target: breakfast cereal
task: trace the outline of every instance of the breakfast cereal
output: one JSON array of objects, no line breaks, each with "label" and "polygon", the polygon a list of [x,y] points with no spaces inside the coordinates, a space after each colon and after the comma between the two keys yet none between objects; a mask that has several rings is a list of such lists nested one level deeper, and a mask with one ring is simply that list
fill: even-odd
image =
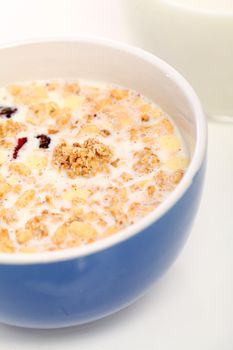
[{"label": "breakfast cereal", "polygon": [[188,164],[186,148],[178,129],[170,117],[156,105],[135,91],[115,85],[95,83],[84,81],[71,81],[58,80],[21,83],[0,88],[0,253],[27,253],[59,250],[67,248],[82,246],[117,233],[156,209],[174,189],[182,178]]}]

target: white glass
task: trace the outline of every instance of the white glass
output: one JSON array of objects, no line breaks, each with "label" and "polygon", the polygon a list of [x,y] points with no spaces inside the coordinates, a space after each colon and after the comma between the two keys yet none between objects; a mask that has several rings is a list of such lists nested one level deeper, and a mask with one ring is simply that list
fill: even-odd
[{"label": "white glass", "polygon": [[132,40],[135,44],[144,48],[154,53],[168,62],[181,72],[191,83],[200,97],[208,114],[214,117],[224,120],[233,120],[233,0],[127,0],[127,12],[131,30]]}]

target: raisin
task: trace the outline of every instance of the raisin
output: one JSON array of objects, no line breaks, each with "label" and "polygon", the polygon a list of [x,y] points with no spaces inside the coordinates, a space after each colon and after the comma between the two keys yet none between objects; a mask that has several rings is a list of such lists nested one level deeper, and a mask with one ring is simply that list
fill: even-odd
[{"label": "raisin", "polygon": [[4,107],[0,106],[0,116],[4,116],[9,119],[10,117],[11,119],[12,115],[16,113],[18,109],[15,107]]},{"label": "raisin", "polygon": [[39,139],[39,148],[49,148],[49,145],[51,141],[51,138],[44,134],[42,134],[35,137],[38,139]]},{"label": "raisin", "polygon": [[20,138],[17,140],[17,144],[14,150],[13,155],[13,159],[17,159],[18,153],[19,151],[27,141],[28,140],[27,137],[22,137],[24,138]]}]

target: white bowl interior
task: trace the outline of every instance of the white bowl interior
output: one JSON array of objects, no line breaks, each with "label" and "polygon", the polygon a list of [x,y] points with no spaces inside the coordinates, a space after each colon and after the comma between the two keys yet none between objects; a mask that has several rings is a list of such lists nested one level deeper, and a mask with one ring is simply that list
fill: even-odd
[{"label": "white bowl interior", "polygon": [[155,102],[161,107],[175,120],[185,139],[189,150],[190,157],[192,157],[195,146],[196,134],[196,125],[194,112],[184,92],[179,85],[175,82],[171,73],[167,72],[167,67],[159,66],[151,58],[151,64],[145,64],[145,57],[137,52],[137,56],[132,48],[131,52],[99,42],[95,43],[87,41],[62,41],[58,42],[41,42],[11,47],[2,49],[0,53],[0,86],[13,82],[40,79],[50,79],[61,78],[74,79],[78,78],[108,82],[119,84],[137,91],[143,94]]}]

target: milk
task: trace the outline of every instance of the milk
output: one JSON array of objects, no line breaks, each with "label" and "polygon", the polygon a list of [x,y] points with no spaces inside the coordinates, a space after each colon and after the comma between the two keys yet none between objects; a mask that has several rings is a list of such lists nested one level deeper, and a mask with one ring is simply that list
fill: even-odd
[{"label": "milk", "polygon": [[[22,96],[13,97],[7,87],[0,87],[0,106],[15,106],[17,110],[10,121],[5,115],[1,115],[0,125],[6,136],[0,140],[10,142],[7,147],[1,147],[0,154],[1,176],[0,185],[7,183],[10,188],[1,193],[0,208],[3,228],[7,229],[15,250],[20,252],[22,248],[34,248],[39,251],[58,249],[52,238],[57,231],[69,221],[89,220],[89,224],[96,230],[96,238],[102,238],[107,228],[117,225],[116,218],[108,208],[112,205],[117,215],[125,218],[120,225],[129,225],[156,208],[171,192],[182,177],[188,163],[188,154],[181,134],[170,117],[157,106],[134,90],[128,90],[127,97],[117,99],[111,95],[113,90],[123,91],[114,85],[91,83],[87,81],[78,81],[79,91],[78,95],[64,90],[68,82],[61,80],[54,82],[57,89],[50,91],[48,81],[40,81],[19,84],[18,91],[24,91]],[[98,159],[97,154],[89,147],[87,156],[83,144],[88,140],[95,144],[110,150],[111,157],[106,165],[107,171],[101,168],[96,173],[76,174],[71,177],[64,166],[70,155],[66,154],[66,158],[57,157],[55,149],[65,143],[76,151],[78,146],[84,150],[83,156],[76,153],[76,160],[82,158],[85,167],[91,169],[88,160],[95,153],[93,164],[104,161],[103,157]],[[56,122],[59,127],[59,118],[65,106],[69,109],[69,118],[61,124],[57,133],[48,133]],[[50,141],[47,147],[41,147],[38,139],[40,135],[47,136]],[[17,156],[13,157],[15,148],[20,138],[26,138],[26,141],[18,151]],[[54,106],[55,100],[57,112],[56,117],[44,109],[49,104]],[[46,228],[43,234],[35,228],[40,219]],[[5,220],[1,210],[9,212],[13,210],[12,219]],[[25,192],[35,192],[27,201],[21,202]],[[15,169],[21,165],[27,168],[27,173]],[[132,214],[132,206],[143,205]],[[21,129],[16,130],[15,123],[21,123]],[[158,186],[156,181],[161,184],[161,170],[164,184]],[[108,130],[110,134],[102,134],[101,130]],[[122,174],[126,174],[130,177],[125,181]],[[27,242],[27,236],[29,228],[31,236]],[[98,105],[107,99],[106,105]],[[85,219],[85,215],[91,214],[89,219]],[[148,193],[151,186],[154,193]],[[32,112],[36,105],[36,114]],[[113,160],[117,161],[117,165],[113,165]],[[124,188],[124,195],[119,193]],[[124,226],[116,226],[118,230]],[[25,242],[22,241],[22,231]],[[157,158],[158,162],[151,162]],[[131,216],[127,215],[131,209]],[[132,139],[133,134],[138,136]],[[146,121],[141,118],[148,117]],[[15,185],[19,185],[16,191]],[[79,213],[77,218],[77,208]]]},{"label": "milk", "polygon": [[158,0],[137,0],[139,1],[128,0],[128,12],[131,23],[131,27],[132,41],[137,45],[149,50],[169,63],[179,70],[191,83],[203,102],[207,114],[212,115],[224,115],[233,116],[233,1],[231,0]]}]

